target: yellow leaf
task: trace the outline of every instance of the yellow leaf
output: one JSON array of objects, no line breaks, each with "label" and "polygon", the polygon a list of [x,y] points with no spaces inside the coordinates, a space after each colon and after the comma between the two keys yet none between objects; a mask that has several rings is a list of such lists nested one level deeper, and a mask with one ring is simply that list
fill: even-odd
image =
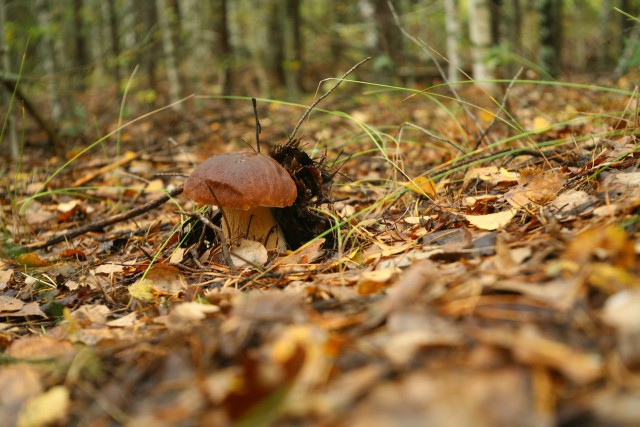
[{"label": "yellow leaf", "polygon": [[410,182],[404,184],[409,190],[421,196],[425,196],[431,199],[435,199],[437,195],[436,185],[431,179],[427,177],[419,176],[414,179]]},{"label": "yellow leaf", "polygon": [[135,283],[128,288],[130,295],[135,298],[139,300],[146,301],[153,301],[154,298],[152,292],[153,286],[153,282],[147,279],[143,279]]},{"label": "yellow leaf", "polygon": [[70,401],[69,392],[65,386],[54,386],[46,392],[32,398],[27,401],[20,413],[18,420],[18,427],[43,427],[60,423],[66,419],[68,413]]},{"label": "yellow leaf", "polygon": [[542,116],[536,116],[533,120],[532,127],[530,130],[534,132],[540,132],[544,130],[545,130],[551,126],[551,122],[549,120]]},{"label": "yellow leaf", "polygon": [[513,218],[517,212],[517,209],[511,208],[504,211],[496,213],[484,215],[463,215],[464,218],[472,225],[484,230],[495,230],[506,226]]}]

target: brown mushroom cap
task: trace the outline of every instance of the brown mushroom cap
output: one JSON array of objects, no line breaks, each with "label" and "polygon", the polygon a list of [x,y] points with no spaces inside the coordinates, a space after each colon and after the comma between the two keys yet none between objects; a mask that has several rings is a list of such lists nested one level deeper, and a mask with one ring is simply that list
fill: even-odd
[{"label": "brown mushroom cap", "polygon": [[[272,158],[266,155],[255,153],[230,153],[214,155],[196,167],[186,182],[184,188],[184,193],[198,203],[231,208],[248,209],[259,206],[270,207],[282,207],[292,205],[297,195],[296,185],[286,170]],[[215,198],[207,185],[209,179]]]}]

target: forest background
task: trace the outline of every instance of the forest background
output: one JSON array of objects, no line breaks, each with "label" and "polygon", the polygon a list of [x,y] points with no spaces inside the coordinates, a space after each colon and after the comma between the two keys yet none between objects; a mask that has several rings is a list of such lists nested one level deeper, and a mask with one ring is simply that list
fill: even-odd
[{"label": "forest background", "polygon": [[[409,425],[640,426],[640,154],[639,129],[640,0],[208,0],[0,0],[0,369],[0,424],[25,426],[268,425],[404,426]],[[207,221],[220,221],[219,210],[201,207],[182,193],[186,175],[212,155],[260,148],[288,169],[298,194],[291,216],[278,216],[290,249],[282,253],[233,237],[228,248]],[[335,88],[307,117],[308,106]]]},{"label": "forest background", "polygon": [[[639,1],[549,0],[394,1],[395,18],[385,0],[336,1],[268,0],[263,1],[131,0],[19,0],[0,1],[0,53],[4,86],[1,105],[6,110],[19,79],[19,95],[27,99],[32,110],[51,141],[64,135],[66,148],[87,130],[87,122],[95,129],[106,129],[111,118],[107,112],[118,111],[125,88],[128,94],[123,120],[177,101],[188,94],[272,97],[299,101],[301,94],[316,92],[320,80],[340,74],[365,57],[372,56],[372,62],[351,77],[368,81],[419,88],[444,82],[435,61],[445,70],[447,80],[513,78],[522,66],[527,71],[521,78],[554,78],[585,79],[585,75],[619,78],[640,62],[639,32],[632,18],[640,8]],[[2,139],[1,151],[17,157],[18,146],[15,122],[20,121],[19,104],[14,102],[7,137]]]}]

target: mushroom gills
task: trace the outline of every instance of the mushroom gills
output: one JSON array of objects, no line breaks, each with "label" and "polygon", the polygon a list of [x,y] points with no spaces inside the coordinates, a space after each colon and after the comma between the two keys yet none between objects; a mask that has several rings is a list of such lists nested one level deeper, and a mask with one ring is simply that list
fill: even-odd
[{"label": "mushroom gills", "polygon": [[283,233],[280,227],[277,223],[270,207],[258,207],[250,209],[222,208],[223,217],[222,224],[223,235],[232,243],[238,241],[242,238],[257,241],[263,244],[267,250],[271,250],[276,249],[280,252],[286,251],[287,247],[286,241]]}]

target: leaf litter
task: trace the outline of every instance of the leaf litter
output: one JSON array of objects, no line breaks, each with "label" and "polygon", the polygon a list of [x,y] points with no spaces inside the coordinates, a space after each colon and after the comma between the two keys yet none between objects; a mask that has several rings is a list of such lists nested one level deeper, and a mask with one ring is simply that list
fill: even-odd
[{"label": "leaf litter", "polygon": [[[475,139],[470,122],[461,127],[436,115],[412,113],[434,108],[416,98],[400,102],[384,98],[393,108],[383,114],[373,102],[342,105],[353,117],[366,118],[369,135],[357,123],[316,112],[303,129],[307,136],[296,144],[313,157],[342,162],[330,198],[313,209],[336,228],[287,254],[274,254],[255,242],[233,247],[235,271],[225,265],[215,234],[180,212],[196,208],[182,195],[135,218],[103,226],[44,249],[21,249],[26,245],[143,205],[182,184],[182,177],[154,175],[154,171],[190,172],[193,159],[204,159],[212,153],[238,151],[242,140],[252,140],[253,124],[244,104],[238,104],[233,127],[215,114],[223,106],[212,102],[210,113],[198,112],[213,131],[209,143],[190,143],[202,128],[172,127],[170,122],[143,123],[127,132],[144,134],[153,147],[131,144],[118,162],[97,160],[89,175],[80,163],[59,175],[49,188],[88,186],[80,192],[52,193],[34,200],[19,215],[3,192],[2,215],[15,223],[1,250],[0,273],[0,387],[0,417],[15,425],[381,425],[566,425],[587,420],[594,425],[637,425],[640,396],[640,307],[639,150],[634,128],[622,134],[604,119],[555,126],[552,114],[530,114],[524,106],[531,91],[523,91],[512,109],[534,133],[525,133],[500,147],[483,147],[471,158],[430,143],[422,133],[382,134],[376,127],[413,120],[418,127],[435,129],[461,147]],[[271,103],[262,138],[274,145],[285,138],[293,108]],[[494,142],[513,136],[512,127],[496,125],[489,135]],[[179,155],[165,142],[168,136],[184,144]],[[43,186],[20,186],[26,198]],[[24,164],[37,164],[27,153]]]}]

